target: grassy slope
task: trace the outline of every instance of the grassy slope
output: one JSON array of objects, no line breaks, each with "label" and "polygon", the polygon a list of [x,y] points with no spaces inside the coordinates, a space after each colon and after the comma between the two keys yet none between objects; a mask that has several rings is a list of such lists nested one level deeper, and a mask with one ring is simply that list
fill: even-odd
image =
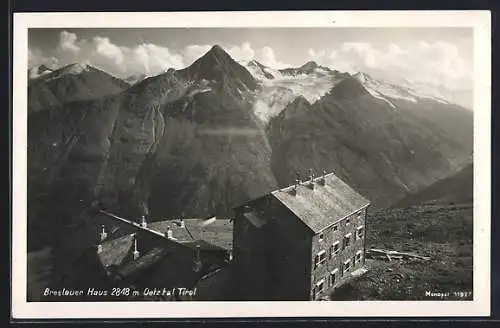
[{"label": "grassy slope", "polygon": [[457,173],[436,183],[420,192],[408,196],[396,204],[394,207],[404,208],[416,204],[426,204],[430,205],[437,204],[447,205],[464,204],[472,204],[473,200],[473,165],[469,164]]},{"label": "grassy slope", "polygon": [[430,262],[409,261],[403,262],[395,261],[367,260],[369,271],[364,275],[342,286],[333,296],[333,300],[390,300],[413,299],[426,299],[425,291],[437,292],[472,291],[472,256],[473,252],[472,241],[472,207],[453,207],[447,208],[420,207],[422,208],[381,210],[371,214],[367,226],[367,247],[384,248],[402,251],[408,251],[431,257]]},{"label": "grassy slope", "polygon": [[[439,181],[423,191],[406,198],[400,203],[411,207],[384,209],[372,212],[367,220],[367,248],[381,248],[412,252],[431,257],[431,262],[408,262],[372,260],[366,261],[370,271],[363,276],[341,287],[334,295],[334,300],[353,300],[366,299],[371,300],[426,299],[425,291],[437,292],[472,291],[473,218],[472,195],[472,165],[469,165],[457,174]],[[458,299],[452,295],[450,299]]]}]

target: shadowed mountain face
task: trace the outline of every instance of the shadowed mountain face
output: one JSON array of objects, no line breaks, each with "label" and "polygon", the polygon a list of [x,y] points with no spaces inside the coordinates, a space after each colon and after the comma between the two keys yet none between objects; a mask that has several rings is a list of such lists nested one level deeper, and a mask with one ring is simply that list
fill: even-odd
[{"label": "shadowed mountain face", "polygon": [[140,82],[148,77],[146,74],[133,74],[135,75],[131,75],[124,79],[125,81],[131,85],[133,85],[139,82]]},{"label": "shadowed mountain face", "polygon": [[[424,99],[412,101],[402,98],[391,98],[391,93],[376,93],[354,77],[308,63],[294,70],[292,76],[267,75],[268,79],[285,84],[298,93],[314,88],[314,81],[319,81],[325,91],[310,99],[304,96],[292,97],[279,109],[271,103],[259,109],[273,108],[269,123],[258,118],[255,104],[265,88],[265,73],[257,79],[216,45],[188,68],[180,70],[170,69],[163,74],[147,78],[120,92],[91,100],[74,101],[29,114],[28,160],[30,220],[38,222],[60,222],[53,228],[69,242],[84,224],[91,208],[101,206],[132,219],[148,211],[153,219],[182,215],[191,216],[226,215],[233,206],[294,182],[298,174],[303,180],[312,168],[317,173],[331,170],[378,206],[390,205],[409,193],[413,193],[458,170],[466,163],[472,148],[472,114],[457,106]],[[54,75],[54,80],[70,77],[79,81],[81,73],[70,74],[71,70]]]},{"label": "shadowed mountain face", "polygon": [[54,71],[45,67],[39,67],[37,72],[30,73],[40,73],[40,68],[42,69],[42,74],[31,74],[35,77],[30,80],[28,86],[28,114],[45,108],[59,106],[68,102],[95,99],[105,96],[119,93],[130,86],[127,82],[112,76],[105,72],[86,64],[72,64]]},{"label": "shadowed mountain face", "polygon": [[457,173],[445,178],[414,194],[410,194],[393,206],[403,208],[410,206],[435,205],[439,206],[460,205],[472,205],[473,201],[473,165],[469,164]]},{"label": "shadowed mountain face", "polygon": [[256,80],[245,68],[231,58],[223,49],[216,45],[207,53],[196,61],[190,66],[177,72],[179,76],[188,81],[198,81],[205,80],[215,82],[213,86],[219,90],[234,96],[246,90],[255,90],[257,86]]},{"label": "shadowed mountain face", "polygon": [[467,163],[472,147],[472,113],[456,106],[423,101],[416,103],[399,99],[391,99],[391,104],[372,96],[356,78],[348,78],[333,87],[331,91],[318,101],[309,106],[303,101],[298,101],[305,109],[298,115],[295,101],[270,122],[268,132],[270,143],[273,151],[272,158],[273,171],[280,186],[284,186],[294,182],[297,176],[305,180],[311,168],[318,173],[332,170],[354,188],[370,199],[375,207],[383,207],[393,203],[408,193],[414,192],[460,169]]},{"label": "shadowed mountain face", "polygon": [[214,48],[188,68],[178,71],[170,70],[161,75],[145,79],[122,93],[90,101],[70,103],[34,113],[29,116],[29,201],[33,220],[59,219],[57,227],[70,243],[73,234],[85,226],[86,210],[97,201],[103,206],[133,219],[148,210],[154,219],[181,215],[206,216],[213,214],[227,214],[231,207],[276,189],[277,184],[270,168],[271,152],[264,132],[252,109],[252,90],[257,86],[252,76],[218,47]]},{"label": "shadowed mountain face", "polygon": [[[181,97],[162,105],[162,112],[166,120],[166,130],[158,150],[144,174],[144,180],[148,182],[151,193],[150,204],[152,212],[173,215],[184,213],[191,215],[207,215],[211,213],[227,214],[231,207],[272,190],[277,186],[270,168],[271,152],[264,133],[252,110],[252,95],[249,91],[256,88],[256,82],[247,70],[237,63],[218,46],[214,46],[209,52],[186,69],[171,73],[185,81],[191,81]],[[169,206],[165,206],[165,198],[172,200]]]}]

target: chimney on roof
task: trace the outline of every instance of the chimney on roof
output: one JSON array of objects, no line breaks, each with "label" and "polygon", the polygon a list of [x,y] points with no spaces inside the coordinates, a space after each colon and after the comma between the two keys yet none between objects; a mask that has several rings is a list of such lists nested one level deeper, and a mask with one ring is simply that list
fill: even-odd
[{"label": "chimney on roof", "polygon": [[291,189],[289,191],[290,194],[295,196],[297,193],[297,188],[300,183],[300,181],[301,180],[297,179],[296,178],[295,183]]},{"label": "chimney on roof", "polygon": [[325,177],[327,173],[326,170],[323,170],[323,174],[320,178],[318,182],[319,184],[324,186],[325,184]]},{"label": "chimney on roof", "polygon": [[173,232],[170,227],[169,225],[167,228],[167,238],[169,239],[173,239]]},{"label": "chimney on roof", "polygon": [[201,269],[202,264],[201,260],[200,251],[201,248],[199,244],[197,244],[195,248],[194,261],[193,265],[194,263],[193,269],[195,272],[199,272]]},{"label": "chimney on roof", "polygon": [[185,223],[182,217],[180,220],[180,226],[181,228],[185,228]]},{"label": "chimney on roof", "polygon": [[141,223],[140,224],[142,228],[147,228],[147,223],[145,215],[142,215],[141,219]]},{"label": "chimney on roof", "polygon": [[133,259],[136,260],[139,258],[140,254],[138,250],[137,243],[137,236],[138,235],[134,234],[134,244]]},{"label": "chimney on roof", "polygon": [[96,250],[97,254],[101,253],[103,250],[102,245],[102,241],[104,241],[105,237],[104,235],[103,237],[103,232],[105,233],[104,229],[104,225],[102,225],[102,230],[98,233],[97,240]]},{"label": "chimney on roof", "polygon": [[105,230],[105,226],[104,223],[101,227],[100,238],[101,242],[105,240],[106,239],[108,234],[107,233]]},{"label": "chimney on roof", "polygon": [[308,185],[310,189],[314,189],[314,173],[312,169],[310,169],[309,181]]},{"label": "chimney on roof", "polygon": [[232,250],[231,252],[230,250],[226,252],[226,262],[231,262],[233,258]]}]

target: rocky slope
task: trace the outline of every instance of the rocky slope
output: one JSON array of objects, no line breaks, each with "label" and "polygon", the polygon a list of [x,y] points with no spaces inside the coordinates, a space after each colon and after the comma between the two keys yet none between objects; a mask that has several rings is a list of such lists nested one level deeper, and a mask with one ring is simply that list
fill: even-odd
[{"label": "rocky slope", "polygon": [[[220,47],[216,46],[188,67],[180,70],[169,69],[166,73],[145,79],[118,93],[90,100],[69,102],[40,111],[34,111],[29,117],[28,164],[29,184],[29,208],[31,220],[57,218],[63,224],[83,221],[90,205],[105,207],[132,218],[148,211],[152,217],[226,215],[232,206],[294,182],[297,176],[304,179],[312,168],[316,173],[332,170],[367,197],[377,206],[391,205],[408,193],[413,193],[458,170],[465,164],[472,147],[472,115],[458,106],[414,96],[411,100],[400,96],[405,90],[392,87],[360,75],[354,76],[319,66],[312,62],[297,68],[279,71],[270,69],[257,62],[246,63],[250,70],[236,62]],[[68,68],[44,75],[43,84],[68,78],[80,81],[87,71],[96,72],[86,66]]]},{"label": "rocky slope", "polygon": [[40,72],[40,67],[30,70],[31,74],[28,86],[28,113],[32,113],[50,107],[57,107],[69,102],[87,100],[100,98],[109,95],[116,94],[128,88],[130,84],[105,72],[87,64],[75,63],[56,70],[50,70],[45,67]]},{"label": "rocky slope", "polygon": [[393,206],[404,208],[412,206],[421,206],[426,205],[443,206],[466,205],[473,205],[473,172],[474,174],[473,164],[469,164],[457,173],[438,181],[430,186],[416,193],[408,195],[396,204]]},{"label": "rocky slope", "polygon": [[[85,219],[85,210],[98,201],[100,205],[133,218],[148,210],[154,218],[179,215],[206,216],[213,214],[227,214],[232,206],[270,191],[277,186],[270,168],[271,152],[264,132],[252,109],[252,90],[257,87],[253,76],[219,47],[215,47],[189,67],[180,71],[170,70],[164,74],[141,81],[122,93],[94,100],[75,102],[33,113],[29,118],[29,205],[33,219],[58,218],[57,226],[70,236],[69,230],[78,231],[81,221]],[[49,209],[45,213],[41,208]]]},{"label": "rocky slope", "polygon": [[125,81],[131,85],[133,85],[140,82],[145,79],[148,78],[148,75],[144,74],[133,74],[135,75],[131,75],[124,79]]},{"label": "rocky slope", "polygon": [[[408,196],[391,208],[369,211],[367,222],[367,248],[378,248],[402,251],[430,257],[430,261],[410,261],[367,260],[368,273],[343,286],[331,296],[333,300],[456,300],[473,299],[472,290],[473,280],[473,244],[474,212],[472,200],[473,190],[473,165],[468,165],[457,173],[441,180],[419,192]],[[443,298],[428,296],[425,291],[437,290],[450,295]]]},{"label": "rocky slope", "polygon": [[[291,184],[296,177],[305,178],[311,168],[317,173],[332,170],[364,195],[373,201],[373,205],[383,207],[394,203],[408,193],[415,192],[460,169],[468,162],[472,146],[472,113],[458,106],[442,103],[427,99],[409,100],[384,94],[377,97],[355,76],[343,80],[337,84],[322,98],[310,105],[303,101],[296,100],[270,121],[268,133],[273,152],[273,170],[280,186]],[[297,112],[297,101],[303,108]]]}]

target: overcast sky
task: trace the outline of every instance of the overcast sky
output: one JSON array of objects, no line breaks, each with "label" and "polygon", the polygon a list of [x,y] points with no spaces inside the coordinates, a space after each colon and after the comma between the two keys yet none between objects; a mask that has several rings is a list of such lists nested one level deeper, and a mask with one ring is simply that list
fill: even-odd
[{"label": "overcast sky", "polygon": [[472,89],[473,40],[471,28],[171,28],[101,29],[89,28],[85,29],[30,29],[28,37],[29,47],[29,66],[41,64],[58,67],[75,62],[87,62],[119,77],[126,77],[136,73],[157,74],[171,67],[182,68],[189,65],[215,44],[222,46],[236,60],[256,59],[266,65],[277,68],[299,66],[310,60],[337,70],[351,72],[362,71],[379,78],[394,81],[406,79],[435,84],[442,84],[452,89]]}]

